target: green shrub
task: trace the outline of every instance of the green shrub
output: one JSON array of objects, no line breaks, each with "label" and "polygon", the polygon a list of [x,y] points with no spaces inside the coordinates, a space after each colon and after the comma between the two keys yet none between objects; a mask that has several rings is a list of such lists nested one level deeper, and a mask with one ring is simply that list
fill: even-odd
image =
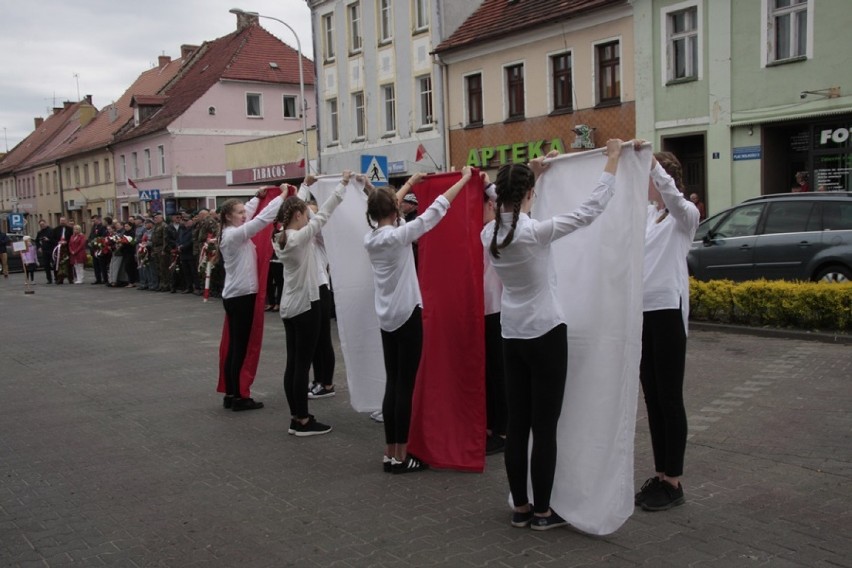
[{"label": "green shrub", "polygon": [[696,320],[711,321],[759,326],[788,327],[812,330],[848,331],[852,325],[852,283],[838,284],[757,280],[738,283],[727,280],[700,281],[690,278],[690,305],[691,317]]}]

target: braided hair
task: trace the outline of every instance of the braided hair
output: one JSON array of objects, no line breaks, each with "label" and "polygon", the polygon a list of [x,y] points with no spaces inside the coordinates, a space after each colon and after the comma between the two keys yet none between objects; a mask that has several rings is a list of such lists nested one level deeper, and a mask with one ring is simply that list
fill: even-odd
[{"label": "braided hair", "polygon": [[686,192],[683,180],[683,172],[681,164],[675,155],[670,152],[657,152],[654,155],[658,162],[673,179],[677,188],[682,192]]},{"label": "braided hair", "polygon": [[292,220],[294,214],[298,212],[306,213],[307,209],[307,204],[301,199],[295,196],[291,196],[286,199],[280,209],[276,221],[280,222],[283,228],[278,239],[278,243],[281,249],[285,248],[287,241],[287,228]]},{"label": "braided hair", "polygon": [[395,214],[398,222],[400,216],[399,207],[397,202],[395,193],[388,187],[378,187],[368,196],[366,214],[367,222],[371,229],[376,229],[377,225],[372,224],[374,220],[376,223],[389,216]]},{"label": "braided hair", "polygon": [[[535,183],[535,176],[528,166],[524,164],[508,164],[500,167],[495,181],[497,197],[497,212],[490,251],[494,258],[500,258],[499,250],[505,248],[512,242],[519,217],[522,203],[525,196]],[[511,205],[513,214],[511,226],[502,243],[497,242],[498,233],[502,222],[500,213],[505,205]]]}]

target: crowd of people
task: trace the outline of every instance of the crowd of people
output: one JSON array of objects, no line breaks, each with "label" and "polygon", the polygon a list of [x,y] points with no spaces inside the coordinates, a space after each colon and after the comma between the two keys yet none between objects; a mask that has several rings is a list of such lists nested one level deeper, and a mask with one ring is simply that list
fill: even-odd
[{"label": "crowd of people", "polygon": [[[371,186],[368,179],[345,170],[335,191],[318,207],[310,192],[315,179],[310,175],[300,187],[263,188],[247,203],[232,198],[216,212],[178,213],[166,224],[161,214],[122,222],[95,216],[88,239],[63,219],[55,229],[43,222],[36,240],[48,281],[82,283],[86,249],[92,256],[96,284],[136,287],[141,290],[198,293],[203,287],[201,268],[211,276],[211,292],[222,297],[227,323],[227,352],[223,360],[224,408],[236,411],[261,409],[264,404],[240,393],[240,377],[249,349],[260,287],[258,261],[270,263],[264,310],[277,310],[285,326],[287,360],[283,382],[290,413],[289,434],[299,437],[327,434],[333,429],[310,414],[307,399],[333,396],[334,351],[331,345],[330,322],[333,304],[322,228],[345,197],[347,184],[353,177],[366,186],[368,225],[363,243],[372,267],[386,381],[381,413],[384,423],[383,471],[396,474],[428,470],[428,464],[408,451],[412,399],[422,348],[422,301],[415,264],[417,240],[440,223],[474,172],[465,166],[459,180],[417,215],[413,188],[423,177],[418,173],[399,189]],[[511,526],[545,530],[568,524],[550,505],[557,451],[557,432],[567,371],[566,323],[554,290],[552,243],[594,222],[613,196],[623,141],[610,139],[606,146],[607,160],[598,184],[580,208],[540,220],[530,217],[537,179],[548,171],[548,156],[501,167],[493,183],[483,172],[483,241],[485,282],[487,437],[483,442],[488,454],[503,452],[513,505]],[[699,209],[685,197],[680,164],[671,153],[656,153],[648,180],[649,207],[645,231],[644,316],[640,380],[647,406],[655,472],[635,495],[635,504],[648,511],[665,510],[684,503],[682,477],[687,428],[683,397],[688,297],[686,255],[698,224]],[[252,238],[271,227],[272,251],[268,259],[260,258]],[[314,367],[314,384],[309,384],[309,370]]]}]

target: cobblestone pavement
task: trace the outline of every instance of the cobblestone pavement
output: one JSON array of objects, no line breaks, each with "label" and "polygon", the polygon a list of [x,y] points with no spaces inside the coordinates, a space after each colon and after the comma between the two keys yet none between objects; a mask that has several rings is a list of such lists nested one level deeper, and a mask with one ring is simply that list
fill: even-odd
[{"label": "cobblestone pavement", "polygon": [[[690,335],[686,391],[690,430],[685,481],[687,505],[662,513],[636,512],[616,534],[594,538],[566,528],[541,534],[508,526],[507,489],[501,456],[490,456],[483,475],[432,471],[404,477],[381,474],[382,428],[349,407],[342,358],[337,358],[338,397],[310,403],[312,412],[335,427],[331,435],[306,439],[287,436],[288,412],[281,383],[284,360],[284,329],[276,314],[266,314],[265,345],[254,392],[267,408],[246,414],[224,411],[214,390],[217,348],[224,311],[217,300],[206,304],[196,297],[81,285],[46,286],[40,273],[34,295],[25,295],[21,274],[0,282],[0,380],[3,408],[0,414],[0,566],[259,566],[336,567],[457,566],[461,567],[678,566],[751,567],[852,566],[852,346],[701,331]],[[637,486],[650,474],[650,450],[644,410],[640,405],[636,434]]]}]

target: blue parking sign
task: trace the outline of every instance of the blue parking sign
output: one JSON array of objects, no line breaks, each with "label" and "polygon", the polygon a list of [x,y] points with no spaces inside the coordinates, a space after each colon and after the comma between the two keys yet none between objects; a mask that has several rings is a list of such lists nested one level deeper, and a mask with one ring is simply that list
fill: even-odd
[{"label": "blue parking sign", "polygon": [[24,228],[24,215],[19,213],[10,213],[9,216],[9,221],[10,231],[15,232],[22,232]]}]

